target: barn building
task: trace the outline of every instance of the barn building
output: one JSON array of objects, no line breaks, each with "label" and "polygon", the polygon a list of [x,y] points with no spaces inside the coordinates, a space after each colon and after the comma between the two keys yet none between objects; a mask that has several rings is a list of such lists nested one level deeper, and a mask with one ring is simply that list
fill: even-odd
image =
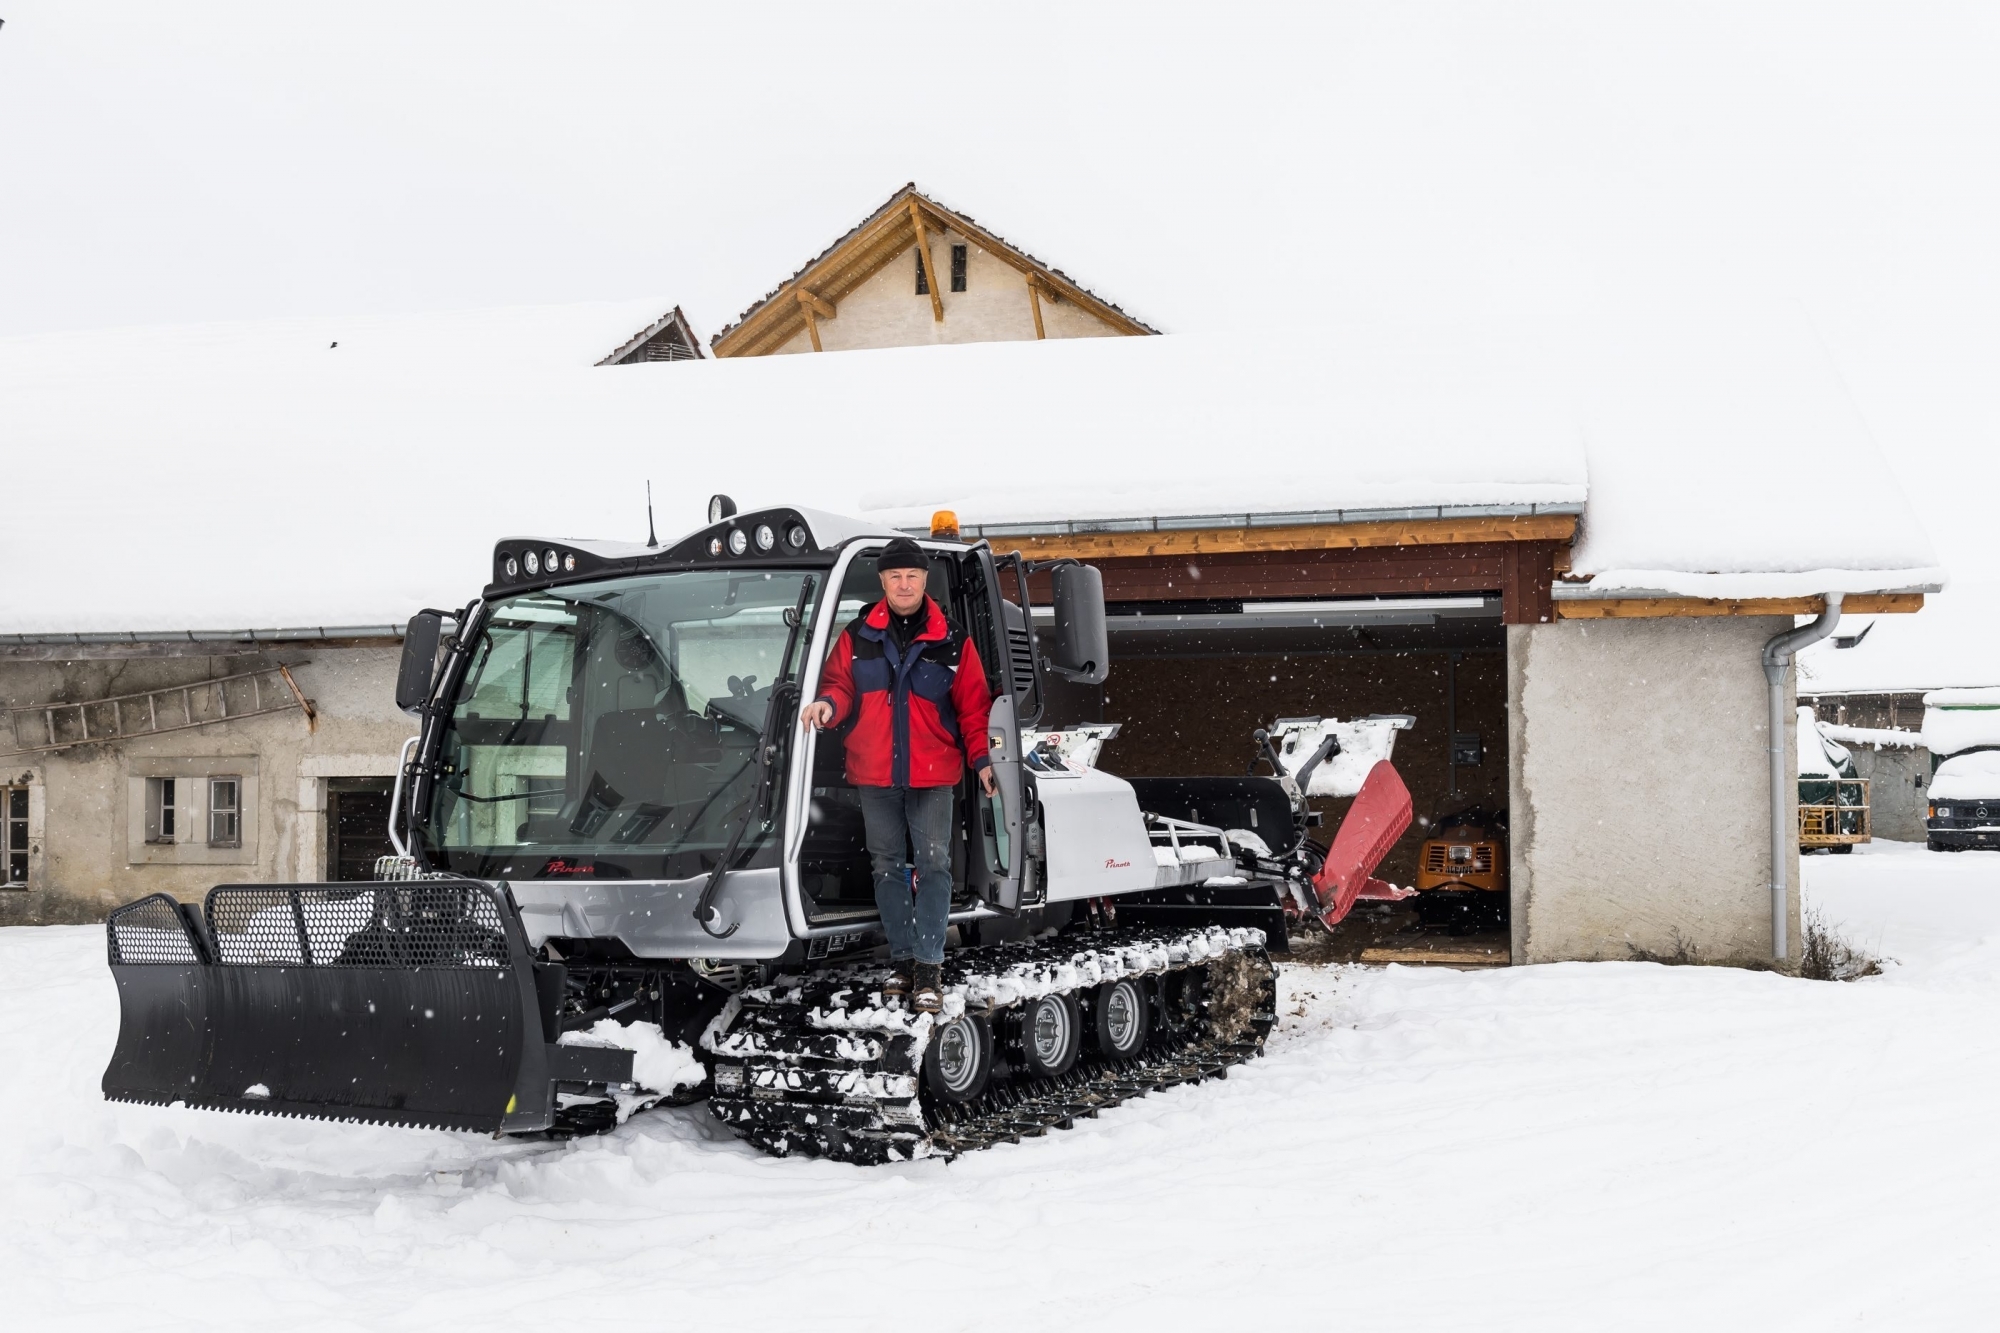
[{"label": "barn building", "polygon": [[[8,554],[39,553],[0,622],[0,753],[11,862],[0,921],[79,920],[156,889],[192,898],[222,880],[306,881],[368,874],[408,721],[391,706],[399,624],[418,608],[459,606],[486,582],[493,543],[513,534],[637,537],[651,480],[662,538],[694,526],[710,492],[756,504],[803,503],[921,532],[940,508],[999,550],[1085,559],[1104,571],[1116,666],[1104,687],[1056,697],[1048,722],[1120,721],[1103,765],[1128,775],[1244,771],[1254,728],[1286,715],[1413,714],[1395,755],[1427,820],[1471,804],[1510,811],[1511,961],[1620,958],[1692,948],[1705,961],[1759,963],[1773,948],[1769,719],[1794,725],[1789,675],[1774,711],[1761,654],[1838,593],[1848,614],[1914,612],[1943,579],[1915,517],[1888,496],[1867,533],[1829,535],[1788,463],[1799,440],[1864,469],[1875,457],[1815,345],[1744,323],[1730,345],[1660,333],[1550,337],[1441,324],[1355,324],[1274,347],[1169,335],[909,187],[723,329],[700,359],[686,318],[617,315],[588,356],[432,361],[419,376],[395,359],[196,357],[169,380],[106,357],[0,348],[0,370],[36,494],[114,494],[115,542],[60,503],[0,535]],[[201,466],[247,456],[270,461],[219,494]],[[1798,942],[1795,854],[1781,859],[1791,957]],[[281,460],[332,451],[345,466],[305,481]],[[144,578],[137,552],[183,554],[169,583]],[[1407,881],[1420,834],[1410,834],[1386,868]],[[881,470],[868,461],[900,448],[922,465]],[[837,359],[771,353],[870,349]]]}]

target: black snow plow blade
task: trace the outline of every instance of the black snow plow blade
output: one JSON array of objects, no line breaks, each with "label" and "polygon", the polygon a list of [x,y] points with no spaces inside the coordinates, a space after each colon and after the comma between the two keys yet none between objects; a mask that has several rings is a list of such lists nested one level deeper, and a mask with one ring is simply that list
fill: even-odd
[{"label": "black snow plow blade", "polygon": [[199,910],[157,894],[113,911],[107,924],[109,959],[120,1000],[120,1031],[101,1088],[113,1100],[485,1132],[534,1132],[553,1124],[558,1084],[578,1090],[630,1083],[632,1054],[623,1050],[553,1045],[555,1003],[563,990],[560,966],[533,962],[510,895],[464,879],[367,884],[217,886]]}]

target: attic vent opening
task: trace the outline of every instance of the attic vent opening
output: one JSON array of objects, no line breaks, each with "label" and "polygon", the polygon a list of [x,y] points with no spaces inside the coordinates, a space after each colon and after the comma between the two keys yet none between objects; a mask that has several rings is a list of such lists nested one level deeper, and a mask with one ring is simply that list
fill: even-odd
[{"label": "attic vent opening", "polygon": [[668,329],[643,343],[622,358],[617,364],[635,364],[664,361],[682,361],[699,359],[699,353],[680,338],[676,329]]},{"label": "attic vent opening", "polygon": [[950,292],[961,293],[967,291],[967,277],[968,247],[962,244],[951,246]]},{"label": "attic vent opening", "polygon": [[930,289],[923,252],[919,248],[916,252],[915,295],[930,295]]}]

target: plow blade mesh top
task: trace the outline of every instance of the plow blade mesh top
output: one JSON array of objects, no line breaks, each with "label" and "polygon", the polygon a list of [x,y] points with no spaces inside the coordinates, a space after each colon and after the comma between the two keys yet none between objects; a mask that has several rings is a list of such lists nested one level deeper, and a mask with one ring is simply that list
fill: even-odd
[{"label": "plow blade mesh top", "polygon": [[460,880],[368,885],[220,886],[210,892],[200,916],[160,894],[116,910],[107,923],[109,959],[119,992],[121,1030],[102,1087],[112,1099],[482,1131],[541,1127],[552,1095],[531,963],[513,911],[486,886]]}]

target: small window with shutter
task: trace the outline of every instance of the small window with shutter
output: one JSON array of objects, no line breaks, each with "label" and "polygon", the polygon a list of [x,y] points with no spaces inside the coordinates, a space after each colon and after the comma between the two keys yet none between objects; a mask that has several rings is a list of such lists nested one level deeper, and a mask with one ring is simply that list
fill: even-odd
[{"label": "small window with shutter", "polygon": [[17,887],[27,884],[29,865],[29,788],[18,787],[0,788],[0,854],[4,854],[4,865],[0,867],[6,885]]},{"label": "small window with shutter", "polygon": [[146,780],[146,795],[147,801],[145,842],[157,844],[171,844],[177,841],[178,794],[177,779],[170,777],[154,777]]},{"label": "small window with shutter", "polygon": [[208,781],[209,797],[209,819],[208,842],[211,847],[234,848],[241,846],[241,779],[234,775],[211,776]]}]

